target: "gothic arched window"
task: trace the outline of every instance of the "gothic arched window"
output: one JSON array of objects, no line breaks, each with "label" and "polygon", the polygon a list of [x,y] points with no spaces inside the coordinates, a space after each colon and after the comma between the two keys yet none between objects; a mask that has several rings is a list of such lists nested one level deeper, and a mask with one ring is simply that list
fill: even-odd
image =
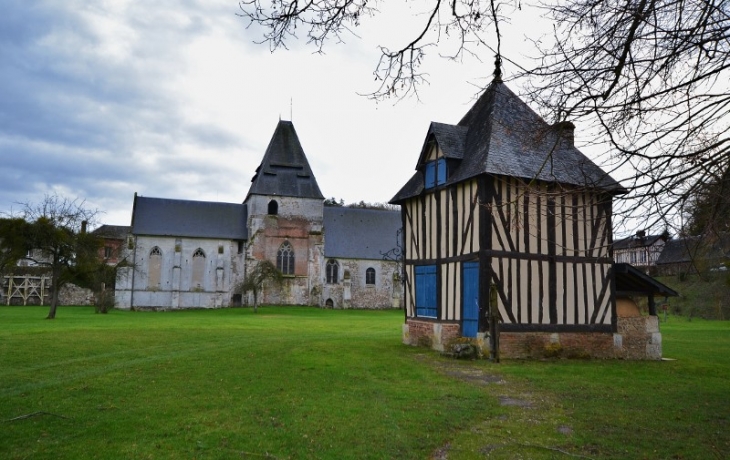
[{"label": "gothic arched window", "polygon": [[366,285],[375,285],[375,269],[371,267],[366,269]]},{"label": "gothic arched window", "polygon": [[336,260],[331,259],[326,262],[326,284],[334,284],[338,283],[338,277],[339,265]]},{"label": "gothic arched window", "polygon": [[278,250],[277,255],[277,268],[282,274],[287,275],[294,275],[294,266],[295,260],[294,255],[294,251],[291,245],[288,241],[284,241]]},{"label": "gothic arched window", "polygon": [[151,249],[149,256],[148,273],[148,288],[156,289],[160,287],[161,281],[162,252],[159,247],[156,246]]},{"label": "gothic arched window", "polygon": [[205,272],[205,263],[206,257],[204,252],[200,247],[194,251],[193,255],[192,266],[192,277],[191,288],[202,288],[204,284]]}]

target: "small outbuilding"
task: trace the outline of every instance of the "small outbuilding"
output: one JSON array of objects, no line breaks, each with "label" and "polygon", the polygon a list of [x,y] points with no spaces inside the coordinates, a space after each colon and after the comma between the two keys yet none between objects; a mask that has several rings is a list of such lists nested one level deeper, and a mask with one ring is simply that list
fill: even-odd
[{"label": "small outbuilding", "polygon": [[627,191],[573,145],[574,124],[566,122],[548,124],[497,78],[456,125],[431,123],[419,154],[415,173],[390,202],[401,205],[404,234],[405,316],[402,341],[409,344],[429,344],[433,349],[444,350],[456,341],[472,340],[494,356],[517,357],[549,355],[608,357],[625,357],[616,307],[616,292],[612,248],[612,198]]}]

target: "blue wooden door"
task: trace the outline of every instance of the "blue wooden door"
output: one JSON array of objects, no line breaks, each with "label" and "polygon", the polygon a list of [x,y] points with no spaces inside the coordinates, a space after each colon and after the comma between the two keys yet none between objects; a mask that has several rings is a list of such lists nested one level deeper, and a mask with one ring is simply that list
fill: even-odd
[{"label": "blue wooden door", "polygon": [[436,284],[437,270],[434,264],[429,266],[419,266],[415,267],[415,272],[416,278],[415,282],[416,286],[416,316],[436,318],[437,314]]},{"label": "blue wooden door", "polygon": [[462,300],[463,304],[462,313],[462,336],[467,337],[476,337],[478,330],[479,308],[479,262],[467,262],[463,264],[462,283]]}]

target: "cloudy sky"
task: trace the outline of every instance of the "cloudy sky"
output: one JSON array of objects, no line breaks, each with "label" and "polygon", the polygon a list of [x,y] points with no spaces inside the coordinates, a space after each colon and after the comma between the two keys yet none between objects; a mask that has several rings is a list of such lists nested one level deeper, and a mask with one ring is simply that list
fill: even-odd
[{"label": "cloudy sky", "polygon": [[[304,43],[291,42],[289,49],[270,53],[268,46],[255,44],[263,32],[236,15],[239,6],[235,0],[79,1],[45,1],[5,0],[0,25],[0,213],[18,212],[22,203],[37,202],[47,193],[85,200],[87,207],[100,210],[99,223],[129,225],[134,192],[146,196],[241,203],[279,119],[292,119],[324,196],[353,201],[383,202],[389,200],[411,175],[430,121],[456,123],[473,102],[478,90],[490,80],[493,57],[484,47],[483,62],[454,63],[438,58],[436,50],[429,57],[430,84],[420,88],[420,98],[377,103],[360,95],[376,90],[372,74],[378,59],[377,45],[403,46],[403,13],[413,15],[425,9],[412,1],[396,14],[365,21],[358,37],[348,38],[345,44],[330,43],[323,56]],[[534,29],[534,19],[521,12],[507,26],[507,55],[514,58],[530,52],[521,30]]]}]

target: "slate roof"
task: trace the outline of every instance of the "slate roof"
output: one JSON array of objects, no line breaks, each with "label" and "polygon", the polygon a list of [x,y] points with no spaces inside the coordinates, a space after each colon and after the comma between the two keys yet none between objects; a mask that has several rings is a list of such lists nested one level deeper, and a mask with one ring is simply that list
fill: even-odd
[{"label": "slate roof", "polygon": [[620,239],[614,241],[613,246],[614,250],[627,249],[631,248],[644,247],[649,247],[655,244],[659,240],[666,237],[663,235],[650,235],[643,237],[639,237],[632,235],[632,236]]},{"label": "slate roof", "polygon": [[[572,142],[572,124],[549,125],[501,81],[494,80],[457,125],[432,123],[426,137],[417,168],[421,168],[428,144],[434,140],[439,143],[447,158],[460,160],[455,168],[450,171],[445,185],[456,183],[484,174],[490,174],[540,180],[603,190],[617,194],[626,193],[625,189],[577,149]],[[423,174],[418,170],[390,202],[396,203],[420,194],[423,190]]]},{"label": "slate roof", "polygon": [[456,126],[435,122],[431,122],[421,153],[420,160],[427,154],[429,145],[431,140],[435,140],[441,148],[445,157],[451,159],[463,159],[464,151],[464,145],[468,128],[465,126]]},{"label": "slate roof", "polygon": [[241,204],[170,199],[135,196],[132,221],[132,234],[140,235],[171,236],[244,240],[248,239],[247,228],[247,205]]},{"label": "slate roof", "polygon": [[667,241],[657,261],[657,265],[669,264],[686,263],[699,259],[714,261],[720,261],[724,259],[730,258],[730,234],[722,234],[718,237],[711,238],[695,236],[673,239]]},{"label": "slate roof", "polygon": [[125,239],[131,230],[131,226],[110,225],[105,224],[90,232],[103,238],[120,239]]},{"label": "slate roof", "polygon": [[402,226],[401,215],[400,211],[381,210],[332,206],[324,206],[323,222],[325,239],[325,258],[342,258],[382,260],[384,254],[397,246],[398,231]]},{"label": "slate roof", "polygon": [[253,194],[260,195],[286,196],[290,197],[324,199],[312,171],[291,121],[280,120],[267,148],[261,163],[256,170],[247,197]]},{"label": "slate roof", "polygon": [[657,260],[656,264],[668,264],[688,262],[692,260],[691,253],[695,253],[698,248],[699,239],[695,237],[672,239],[666,242],[660,255]]}]

